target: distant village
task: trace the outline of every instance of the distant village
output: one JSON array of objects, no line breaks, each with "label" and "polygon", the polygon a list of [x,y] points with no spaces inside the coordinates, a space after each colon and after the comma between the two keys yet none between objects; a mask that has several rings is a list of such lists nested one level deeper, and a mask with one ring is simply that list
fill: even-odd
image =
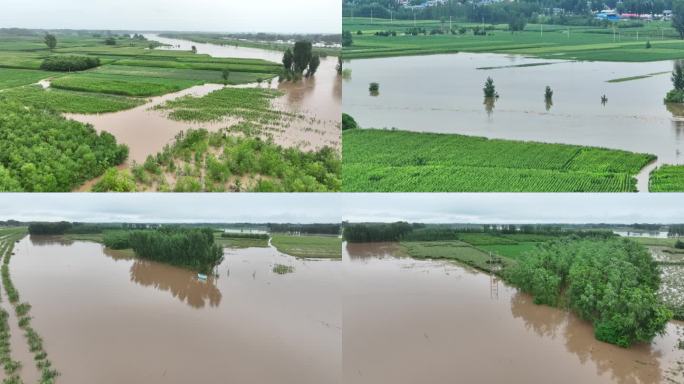
[{"label": "distant village", "polygon": [[[640,20],[644,21],[659,20],[672,20],[672,10],[664,10],[662,14],[656,14],[646,13],[642,14],[632,13],[621,13],[614,9],[604,9],[602,10],[593,10],[592,12],[597,20],[603,20],[611,21],[630,20]],[[426,0],[419,4],[415,4],[415,1],[407,0],[396,0],[399,5],[403,8],[416,10],[448,4],[448,0]],[[512,0],[470,0],[469,3],[484,5],[508,1]],[[561,8],[554,8],[550,10],[554,14],[562,14],[568,12]]]}]

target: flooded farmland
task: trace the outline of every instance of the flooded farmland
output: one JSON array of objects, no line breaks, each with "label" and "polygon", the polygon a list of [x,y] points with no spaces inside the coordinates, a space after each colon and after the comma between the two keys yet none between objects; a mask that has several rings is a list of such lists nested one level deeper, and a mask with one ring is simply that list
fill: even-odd
[{"label": "flooded farmland", "polygon": [[[669,110],[662,100],[671,87],[670,75],[673,65],[671,61],[636,63],[612,62],[579,62],[530,58],[518,55],[496,54],[460,53],[454,54],[367,59],[345,62],[345,69],[351,69],[351,76],[344,80],[344,112],[353,116],[363,128],[395,128],[405,130],[463,134],[497,138],[596,146],[656,154],[660,163],[684,163],[684,134],[683,111]],[[492,77],[500,97],[493,105],[484,105],[482,88],[488,76]],[[368,89],[370,82],[379,82],[380,88],[378,96],[371,96]],[[552,105],[545,103],[544,92],[546,85],[553,89]],[[608,98],[605,104],[600,101],[603,94]]]},{"label": "flooded farmland", "polygon": [[[336,71],[337,57],[332,57],[321,58],[321,64],[315,76],[295,83],[289,82],[278,83],[276,78],[261,84],[246,84],[239,87],[263,87],[281,90],[284,94],[272,101],[272,107],[277,110],[293,114],[299,117],[285,122],[278,129],[270,130],[274,142],[285,147],[298,147],[304,150],[315,150],[327,145],[340,150],[341,80]],[[218,84],[206,84],[189,88],[182,91],[151,98],[147,103],[135,108],[118,112],[93,115],[73,114],[64,114],[69,118],[93,125],[97,130],[110,132],[116,137],[118,142],[128,145],[130,149],[129,161],[143,163],[148,155],[153,155],[162,150],[165,144],[171,144],[178,133],[191,128],[205,128],[214,132],[238,122],[230,119],[218,122],[204,123],[173,121],[162,111],[150,109],[165,102],[187,95],[200,97],[224,87]],[[190,50],[191,46],[195,45],[199,53],[222,58],[230,57],[263,59],[280,63],[282,56],[282,52],[261,49],[196,43],[184,40],[163,38],[156,35],[145,35],[149,39],[170,45],[166,49]]]},{"label": "flooded farmland", "polygon": [[[225,259],[216,270],[217,275],[204,282],[197,280],[195,273],[158,263],[133,259],[130,254],[108,250],[96,243],[27,236],[17,244],[10,268],[14,282],[24,301],[31,302],[34,327],[40,331],[55,367],[61,372],[60,382],[73,384],[139,382],[152,383],[226,382],[283,383],[339,383],[341,375],[341,348],[340,262],[320,260],[303,261],[280,253],[270,248],[225,249]],[[31,354],[16,347],[12,354],[24,364],[24,382],[37,382]],[[286,265],[290,274],[275,273],[274,265]],[[21,332],[13,331],[12,338],[16,336],[21,344]]]},{"label": "flooded farmland", "polygon": [[534,305],[530,297],[488,275],[445,262],[400,258],[401,250],[392,244],[346,244],[342,253],[347,273],[344,289],[343,379],[345,383],[446,383],[457,378],[459,382],[566,383],[646,383],[680,382],[683,378],[684,350],[677,349],[677,340],[684,337],[684,323],[671,322],[667,329],[667,334],[656,338],[652,344],[625,349],[594,340],[592,327],[569,313],[549,307]]}]

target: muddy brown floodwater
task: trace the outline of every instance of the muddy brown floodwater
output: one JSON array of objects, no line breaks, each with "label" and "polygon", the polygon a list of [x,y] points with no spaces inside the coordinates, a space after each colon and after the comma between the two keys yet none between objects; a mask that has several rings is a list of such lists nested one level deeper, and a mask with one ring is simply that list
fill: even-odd
[{"label": "muddy brown floodwater", "polygon": [[[277,127],[266,132],[272,136],[275,143],[285,147],[297,147],[303,150],[315,150],[327,145],[340,150],[342,80],[336,71],[337,57],[321,58],[321,64],[315,76],[295,83],[291,82],[278,83],[277,78],[263,84],[244,84],[237,87],[271,87],[285,93],[272,101],[272,108],[298,116],[283,122]],[[228,119],[219,122],[203,123],[174,121],[166,117],[166,112],[150,109],[167,101],[187,95],[200,97],[224,87],[218,84],[207,84],[189,88],[182,91],[151,98],[144,104],[135,108],[118,112],[98,114],[65,114],[66,117],[85,123],[92,124],[96,130],[109,132],[115,136],[118,142],[128,145],[130,151],[127,166],[133,161],[140,163],[144,162],[147,156],[160,152],[166,144],[171,144],[179,132],[189,129],[205,128],[211,131],[216,131],[234,124],[238,120]],[[190,50],[191,45],[195,45],[200,53],[208,54],[214,57],[231,57],[263,59],[280,63],[282,56],[281,52],[252,48],[193,43],[186,40],[162,38],[157,35],[145,35],[149,39],[172,45],[169,49]],[[84,190],[94,184],[94,180],[77,189]]]},{"label": "muddy brown floodwater", "polygon": [[445,262],[415,260],[395,257],[400,252],[394,244],[345,244],[343,253],[346,275],[344,287],[343,382],[356,384],[447,383],[635,383],[651,384],[684,380],[683,372],[673,373],[677,368],[677,361],[684,361],[684,351],[676,348],[677,330],[683,335],[684,323],[669,323],[666,335],[656,338],[652,344],[624,349],[595,340],[589,324],[564,311],[534,304],[530,297],[488,275]]},{"label": "muddy brown floodwater", "polygon": [[[107,250],[100,244],[79,241],[67,242],[54,238],[26,237],[17,244],[11,264],[11,274],[23,301],[31,303],[34,328],[40,333],[52,361],[61,374],[57,382],[70,384],[171,383],[341,383],[341,310],[339,261],[305,261],[281,254],[272,248],[226,249],[224,262],[217,268],[217,276],[206,282],[197,281],[195,274],[186,270],[153,262],[136,260],[125,253]],[[22,374],[25,382],[38,382],[34,365],[19,331],[12,329],[13,356],[25,363]],[[294,272],[282,275],[271,272],[275,263],[294,266]]]}]

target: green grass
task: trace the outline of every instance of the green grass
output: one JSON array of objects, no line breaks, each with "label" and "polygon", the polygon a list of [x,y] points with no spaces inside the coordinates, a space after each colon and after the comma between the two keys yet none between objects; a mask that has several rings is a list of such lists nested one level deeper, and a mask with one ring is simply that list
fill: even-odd
[{"label": "green grass", "polygon": [[539,242],[520,242],[522,243],[510,244],[484,245],[477,247],[485,251],[490,251],[498,255],[503,256],[507,258],[515,260],[519,260],[523,254],[530,251],[534,249],[538,246]]},{"label": "green grass", "polygon": [[684,192],[684,165],[662,165],[650,173],[649,190],[652,192]]},{"label": "green grass", "polygon": [[451,134],[440,134],[382,130],[357,129],[343,132],[343,155],[342,182],[344,192],[592,192],[620,192],[636,190],[636,180],[633,176],[648,163],[655,159],[653,155],[581,146],[490,139]]},{"label": "green grass", "polygon": [[113,95],[99,94],[84,92],[71,91],[53,88],[44,89],[39,86],[25,86],[4,91],[0,96],[10,98],[27,105],[31,105],[37,108],[50,109],[60,112],[85,114],[114,112],[128,109],[144,104],[144,99]]},{"label": "green grass", "polygon": [[325,236],[309,235],[295,236],[280,234],[273,234],[271,244],[280,252],[293,256],[301,258],[318,258],[341,259],[341,254],[342,240],[335,236]]},{"label": "green grass", "polygon": [[435,241],[433,242],[401,242],[400,245],[405,249],[405,253],[413,258],[420,259],[442,259],[455,261],[485,271],[494,271],[498,267],[511,265],[514,261],[505,257],[494,258],[500,263],[489,263],[493,259],[488,253],[460,241]]},{"label": "green grass", "polygon": [[646,245],[661,246],[674,247],[675,242],[679,239],[675,238],[665,238],[643,237],[631,237],[630,239],[641,244]]},{"label": "green grass", "polygon": [[143,76],[126,76],[99,74],[95,72],[86,72],[62,77],[54,80],[51,86],[55,88],[77,91],[109,94],[129,96],[155,96],[178,91],[192,86],[201,84],[201,82],[194,80],[173,79],[151,78]]},{"label": "green grass", "polygon": [[[343,18],[343,30],[352,32],[354,41],[352,46],[343,48],[344,59],[464,52],[491,52],[517,54],[555,59],[638,62],[677,59],[684,58],[684,41],[680,40],[676,32],[668,22],[652,22],[638,28],[617,28],[615,42],[612,28],[602,27],[571,27],[555,25],[544,25],[542,36],[540,24],[528,24],[523,32],[510,33],[507,29],[507,25],[497,25],[485,36],[474,36],[471,28],[481,25],[454,21],[454,24],[469,29],[465,35],[431,35],[407,36],[402,33],[413,26],[413,20],[393,21],[380,19],[356,18],[352,22],[350,18]],[[441,28],[440,22],[436,20],[420,20],[417,25],[426,29]],[[375,31],[395,30],[399,34],[394,37],[374,36]],[[652,48],[646,49],[646,40],[651,42]],[[364,35],[356,34],[360,30]]]},{"label": "green grass", "polygon": [[295,269],[293,266],[289,266],[281,264],[275,264],[272,269],[272,272],[278,274],[282,275],[290,273],[293,273]]},{"label": "green grass", "polygon": [[0,90],[14,87],[36,83],[40,80],[60,75],[52,72],[42,71],[38,70],[16,69],[0,68]]}]

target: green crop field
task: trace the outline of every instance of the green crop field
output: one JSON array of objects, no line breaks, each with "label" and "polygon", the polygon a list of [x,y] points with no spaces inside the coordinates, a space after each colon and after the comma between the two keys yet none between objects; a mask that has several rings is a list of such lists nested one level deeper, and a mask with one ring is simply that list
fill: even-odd
[{"label": "green crop field", "polygon": [[[280,70],[281,64],[258,59],[220,58],[184,51],[149,49],[150,41],[124,36],[116,36],[117,45],[106,45],[103,38],[87,33],[62,32],[56,34],[58,45],[54,50],[49,50],[44,43],[42,33],[35,31],[24,31],[20,34],[0,33],[0,90],[32,84],[44,79],[52,79],[51,86],[57,89],[81,92],[77,94],[41,94],[32,90],[10,93],[22,102],[31,101],[65,112],[90,113],[111,112],[131,108],[143,103],[129,99],[113,99],[111,95],[127,96],[140,98],[160,95],[207,83],[243,84],[272,79]],[[86,56],[99,59],[102,66],[78,73],[51,72],[38,70],[46,57],[69,55]],[[70,107],[68,102],[56,100],[57,95],[68,97],[75,105]],[[227,81],[223,77],[223,71],[230,72]],[[88,103],[87,98],[93,98],[93,102]]]},{"label": "green crop field", "polygon": [[[343,18],[343,30],[352,32],[353,44],[343,49],[343,57],[346,59],[465,52],[492,52],[527,55],[548,58],[577,60],[641,62],[684,58],[684,41],[680,40],[676,32],[668,22],[649,22],[640,27],[621,27],[618,23],[614,33],[613,27],[593,27],[528,24],[524,31],[512,33],[508,31],[508,25],[485,25],[488,30],[486,35],[474,35],[471,29],[483,26],[479,24],[453,22],[453,28],[466,28],[465,34],[405,35],[406,29],[414,27],[413,20],[392,21],[384,19],[354,18]],[[421,20],[416,22],[416,26],[429,30],[449,27],[436,20]],[[397,36],[376,36],[375,32],[396,31]],[[651,44],[651,48],[645,47],[648,40]]]},{"label": "green crop field", "polygon": [[220,233],[215,236],[215,243],[225,248],[237,248],[268,247],[268,239],[264,239],[227,237],[222,237]]},{"label": "green crop field", "polygon": [[317,236],[313,235],[293,236],[281,234],[273,234],[271,244],[276,247],[280,252],[297,257],[304,258],[320,258],[341,259],[341,255],[342,239],[336,236]]},{"label": "green crop field", "polygon": [[684,165],[663,165],[651,172],[649,183],[649,190],[652,192],[684,192]]},{"label": "green crop field", "polygon": [[41,80],[49,77],[58,76],[58,75],[51,72],[36,70],[18,69],[0,68],[0,90],[20,86],[31,84],[34,84]]},{"label": "green crop field", "polygon": [[53,88],[45,89],[39,86],[26,86],[7,90],[0,94],[0,98],[3,97],[15,100],[23,104],[41,108],[54,110],[59,112],[74,113],[100,113],[113,112],[132,108],[144,103],[144,99],[104,94],[97,94],[78,92]]},{"label": "green crop field", "polygon": [[451,134],[440,134],[368,129],[356,129],[343,132],[343,155],[342,178],[343,190],[347,192],[371,191],[376,192],[620,192],[637,190],[634,175],[656,158],[652,155],[597,148],[558,144],[550,144],[492,139]]}]

